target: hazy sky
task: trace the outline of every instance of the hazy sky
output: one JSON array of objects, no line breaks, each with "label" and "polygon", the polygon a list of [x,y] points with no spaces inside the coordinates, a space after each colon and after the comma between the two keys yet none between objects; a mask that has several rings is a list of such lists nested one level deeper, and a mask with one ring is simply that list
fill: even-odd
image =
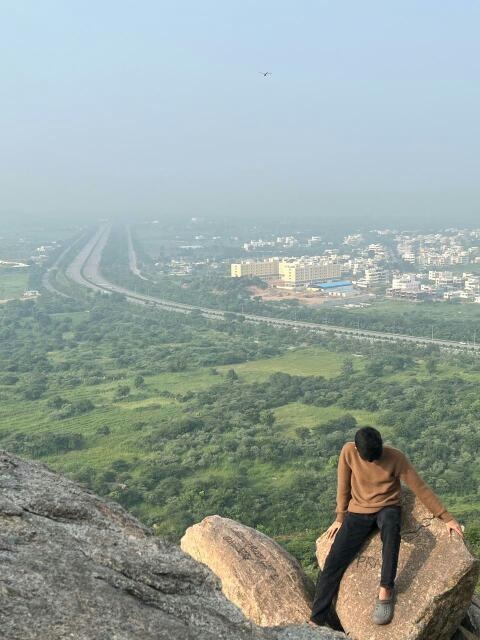
[{"label": "hazy sky", "polygon": [[[331,0],[235,0],[155,0],[0,0],[0,214],[120,215],[136,217],[195,215],[278,217],[284,219],[349,217],[360,221],[364,215],[391,224],[403,220],[479,221],[480,75],[480,3],[476,0]],[[263,70],[273,72],[267,79],[257,73]]]}]

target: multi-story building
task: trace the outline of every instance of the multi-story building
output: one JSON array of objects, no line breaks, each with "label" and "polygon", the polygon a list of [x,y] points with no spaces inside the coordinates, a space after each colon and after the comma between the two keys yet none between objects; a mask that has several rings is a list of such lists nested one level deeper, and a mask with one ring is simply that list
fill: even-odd
[{"label": "multi-story building", "polygon": [[258,261],[256,260],[248,260],[231,264],[231,277],[258,277],[265,280],[279,279],[279,258],[272,258],[265,260]]},{"label": "multi-story building", "polygon": [[279,245],[286,247],[298,245],[298,241],[295,237],[291,236],[288,236],[284,237],[277,237],[276,240],[276,244]]},{"label": "multi-story building", "polygon": [[438,284],[443,283],[447,284],[453,283],[454,275],[452,271],[441,271],[429,270],[428,275],[428,279]]},{"label": "multi-story building", "polygon": [[273,247],[275,246],[275,242],[271,241],[266,241],[259,239],[261,240],[252,240],[248,242],[243,244],[244,251],[253,251],[266,248]]},{"label": "multi-story building", "polygon": [[309,261],[301,260],[285,260],[280,262],[279,267],[279,275],[283,285],[295,287],[305,285],[313,282],[320,281],[332,278],[340,277],[342,273],[342,268],[340,264],[328,262],[323,260],[317,261],[313,260]]},{"label": "multi-story building", "polygon": [[468,264],[470,261],[469,253],[465,251],[461,251],[451,255],[450,259],[450,263],[453,264]]},{"label": "multi-story building", "polygon": [[360,234],[351,234],[343,238],[343,243],[351,245],[356,246],[360,245],[364,240],[363,236]]},{"label": "multi-story building", "polygon": [[259,277],[266,280],[279,280],[282,285],[292,287],[303,286],[312,282],[320,281],[324,281],[328,279],[341,277],[342,271],[342,265],[338,263],[333,262],[329,259],[289,259],[281,260],[278,258],[271,258],[271,259],[259,261],[249,260],[231,264],[231,277]]},{"label": "multi-story building", "polygon": [[417,300],[433,294],[435,293],[433,289],[427,285],[422,285],[420,281],[415,274],[405,274],[395,275],[392,279],[392,286],[386,290],[387,297],[396,298],[400,298],[412,300]]},{"label": "multi-story building", "polygon": [[381,268],[377,267],[370,267],[365,269],[365,280],[367,287],[373,287],[378,286],[384,284],[387,280],[387,274],[385,270]]},{"label": "multi-story building", "polygon": [[404,261],[413,264],[416,262],[416,256],[415,252],[411,251],[406,251],[401,256]]},{"label": "multi-story building", "polygon": [[410,293],[414,293],[419,292],[421,288],[421,284],[414,274],[404,274],[392,277],[392,282],[391,289],[395,291],[404,291]]},{"label": "multi-story building", "polygon": [[467,292],[469,296],[474,297],[480,294],[480,277],[472,274],[463,274],[468,277],[466,277],[464,287],[465,291]]}]

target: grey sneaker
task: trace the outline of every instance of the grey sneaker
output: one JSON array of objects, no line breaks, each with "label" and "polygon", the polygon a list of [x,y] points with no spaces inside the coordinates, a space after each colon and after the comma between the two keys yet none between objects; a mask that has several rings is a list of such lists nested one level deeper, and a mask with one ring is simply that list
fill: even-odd
[{"label": "grey sneaker", "polygon": [[393,617],[394,611],[394,590],[392,589],[389,599],[385,600],[381,600],[377,597],[375,602],[375,606],[373,616],[373,622],[378,625],[382,625],[390,623]]}]

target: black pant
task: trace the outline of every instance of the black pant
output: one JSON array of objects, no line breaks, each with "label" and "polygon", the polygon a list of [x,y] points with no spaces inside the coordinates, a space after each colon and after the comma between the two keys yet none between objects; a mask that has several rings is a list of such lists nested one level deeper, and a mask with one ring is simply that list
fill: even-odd
[{"label": "black pant", "polygon": [[377,512],[371,514],[355,513],[347,511],[345,518],[335,537],[325,561],[323,571],[319,572],[312,611],[310,619],[318,624],[323,624],[327,619],[332,601],[339,587],[341,579],[348,566],[358,552],[369,535],[377,525],[380,530],[382,543],[382,565],[380,586],[393,588],[397,569],[400,542],[401,506],[393,505],[382,508]]}]

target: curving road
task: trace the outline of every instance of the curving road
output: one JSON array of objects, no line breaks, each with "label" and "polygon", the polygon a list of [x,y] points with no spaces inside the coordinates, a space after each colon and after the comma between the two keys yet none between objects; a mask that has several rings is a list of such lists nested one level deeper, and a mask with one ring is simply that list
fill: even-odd
[{"label": "curving road", "polygon": [[[135,292],[130,289],[111,283],[102,276],[99,269],[102,253],[108,239],[111,227],[103,224],[82,249],[67,269],[66,273],[68,278],[77,283],[93,290],[108,293],[117,293],[124,295],[126,299],[137,304],[150,305],[182,313],[199,312],[205,317],[215,319],[225,319],[225,312],[221,310],[185,304]],[[268,324],[272,326],[295,329],[305,329],[321,333],[332,332],[337,336],[344,336],[357,339],[376,342],[407,342],[422,345],[435,345],[441,348],[451,350],[472,351],[479,352],[480,346],[456,341],[427,338],[409,335],[367,330],[360,330],[334,325],[287,320],[266,316],[247,314],[235,314],[244,317],[247,322]],[[135,262],[130,261],[130,265],[137,263]]]},{"label": "curving road", "polygon": [[76,244],[80,242],[81,238],[77,237],[64,249],[51,266],[45,272],[42,277],[42,287],[54,294],[59,295],[64,298],[73,299],[71,296],[57,289],[52,283],[50,279],[51,273],[57,271],[61,262],[67,254]]},{"label": "curving road", "polygon": [[138,266],[138,262],[136,253],[134,248],[131,231],[131,227],[127,226],[128,255],[129,259],[129,265],[130,269],[134,275],[141,279],[145,281],[149,281],[149,279],[142,275],[140,270]]}]

